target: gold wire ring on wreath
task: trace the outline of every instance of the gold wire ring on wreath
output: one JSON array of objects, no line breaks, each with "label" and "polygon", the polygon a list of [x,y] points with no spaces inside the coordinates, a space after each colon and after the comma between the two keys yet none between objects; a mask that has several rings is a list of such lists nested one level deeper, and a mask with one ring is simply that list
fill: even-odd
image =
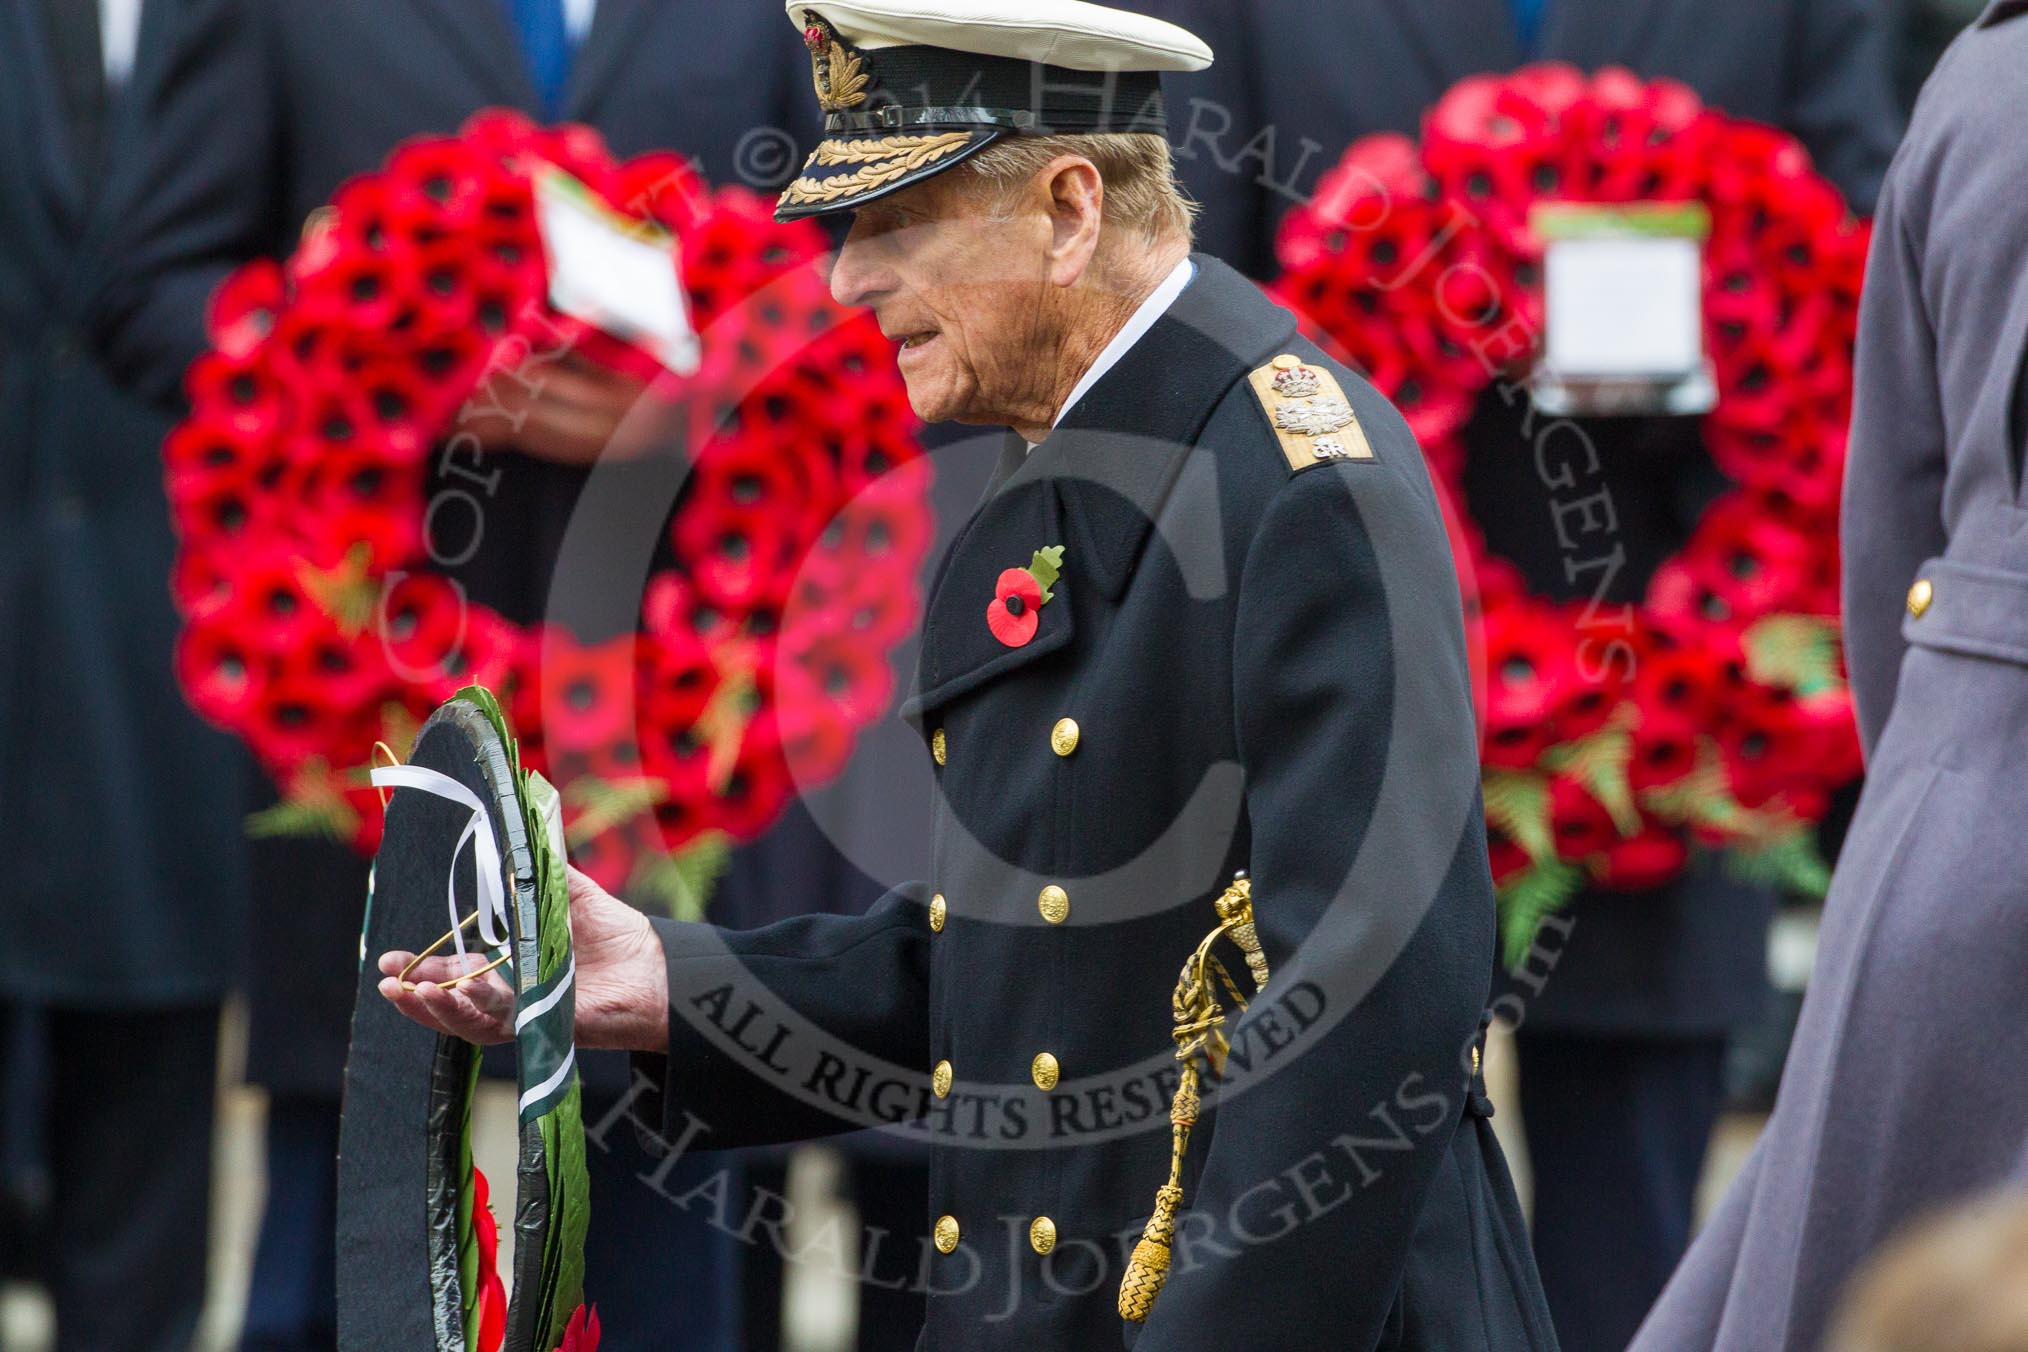
[{"label": "gold wire ring on wreath", "polygon": [[[418,986],[408,980],[409,975],[421,962],[453,939],[455,935],[475,924],[479,913],[475,911],[460,922],[456,930],[448,931],[411,959],[397,978],[405,991],[414,991]],[[512,955],[510,950],[486,965],[473,971],[436,984],[442,989],[451,989],[463,983],[490,973],[509,961]]]}]

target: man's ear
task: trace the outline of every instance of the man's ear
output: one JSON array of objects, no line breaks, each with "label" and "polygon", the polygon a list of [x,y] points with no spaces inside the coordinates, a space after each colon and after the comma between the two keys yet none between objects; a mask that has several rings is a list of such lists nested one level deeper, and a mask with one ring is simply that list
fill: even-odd
[{"label": "man's ear", "polygon": [[1097,169],[1087,158],[1066,155],[1058,158],[1040,172],[1040,182],[1047,197],[1052,226],[1047,262],[1049,281],[1060,287],[1071,287],[1084,275],[1096,251],[1101,228],[1104,187]]}]

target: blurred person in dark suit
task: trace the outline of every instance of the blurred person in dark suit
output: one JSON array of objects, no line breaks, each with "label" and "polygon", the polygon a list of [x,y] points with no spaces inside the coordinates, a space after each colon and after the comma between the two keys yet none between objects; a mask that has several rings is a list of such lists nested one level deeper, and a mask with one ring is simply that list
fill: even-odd
[{"label": "blurred person in dark suit", "polygon": [[[1886,0],[1348,0],[1325,9],[1279,0],[1235,7],[1212,0],[1148,0],[1140,7],[1198,30],[1221,56],[1209,70],[1176,80],[1170,130],[1183,180],[1204,206],[1199,238],[1256,277],[1274,276],[1273,230],[1353,140],[1378,131],[1417,135],[1424,112],[1459,79],[1546,59],[1681,80],[1722,111],[1782,127],[1799,137],[1858,212],[1870,211],[1902,129],[1892,78],[1896,28]],[[1587,892],[1568,911],[1574,927],[1533,976],[1543,987],[1515,986],[1526,1010],[1518,1038],[1524,1123],[1535,1182],[1534,1238],[1544,1284],[1567,1352],[1620,1352],[1687,1245],[1703,1158],[1722,1103],[1727,1040],[1760,1019],[1767,999],[1766,936],[1776,897],[1703,868],[1673,884],[1642,893]],[[1726,486],[1703,450],[1697,419],[1588,419],[1627,555],[1609,600],[1638,600],[1656,564],[1683,544],[1703,507]],[[1549,495],[1524,448],[1520,409],[1488,398],[1468,433],[1467,498],[1493,550],[1518,564],[1537,593],[1567,598],[1591,591],[1593,572],[1569,573]]]},{"label": "blurred person in dark suit", "polygon": [[[367,7],[298,0],[238,0],[245,40],[210,53],[257,101],[189,170],[229,179],[227,214],[258,213],[241,240],[241,255],[288,252],[305,220],[349,176],[377,168],[404,139],[453,132],[478,108],[514,107],[540,120],[588,123],[621,158],[666,148],[691,156],[712,183],[776,189],[796,168],[785,147],[813,132],[807,55],[780,42],[776,11],[695,0],[385,0]],[[339,1101],[366,884],[367,861],[328,843],[284,838],[254,845],[255,949],[249,1077],[270,1091],[268,1204],[253,1275],[244,1346],[265,1352],[332,1347],[335,1331],[333,1238]],[[585,364],[548,370],[540,392],[506,416],[466,424],[489,444],[483,472],[492,484],[471,559],[454,570],[474,598],[517,622],[561,620],[589,642],[634,628],[640,597],[573,589],[567,604],[552,597],[553,568],[581,489],[644,387],[639,382]],[[736,1347],[738,1250],[732,1240],[636,1180],[653,1166],[636,1154],[634,1132],[621,1121],[592,1152],[592,1221],[586,1287],[601,1308],[606,1351]],[[853,867],[798,805],[765,838],[737,852],[710,911],[742,926],[775,918],[767,908],[805,897],[873,898],[880,890]],[[585,1057],[586,1122],[595,1128],[627,1087],[620,1058]],[[659,473],[606,458],[600,474]],[[680,1192],[688,1162],[662,1185]],[[904,1183],[897,1204],[915,1218]]]},{"label": "blurred person in dark suit", "polygon": [[[203,345],[201,310],[181,304],[207,251],[205,221],[173,210],[153,167],[202,156],[231,98],[219,75],[194,58],[216,39],[224,18],[215,0],[5,0],[0,6],[0,508],[0,848],[9,875],[0,968],[0,1069],[10,1170],[31,1167],[47,1181],[47,1229],[26,1246],[54,1298],[58,1349],[180,1352],[191,1344],[205,1299],[219,1012],[236,974],[216,955],[237,952],[245,905],[241,752],[189,712],[171,675],[177,620],[166,585],[174,550],[158,453],[181,370]],[[151,304],[130,306],[121,282],[133,262],[160,249],[189,262],[159,279]]]}]

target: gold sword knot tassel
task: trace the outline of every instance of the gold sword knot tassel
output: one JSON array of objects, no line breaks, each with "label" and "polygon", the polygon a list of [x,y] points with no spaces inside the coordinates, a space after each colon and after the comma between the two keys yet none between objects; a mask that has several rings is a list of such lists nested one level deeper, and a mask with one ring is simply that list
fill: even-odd
[{"label": "gold sword knot tassel", "polygon": [[1172,1157],[1168,1180],[1157,1192],[1154,1209],[1130,1258],[1117,1301],[1121,1318],[1138,1324],[1146,1320],[1168,1276],[1177,1220],[1184,1199],[1181,1178],[1191,1130],[1200,1115],[1199,1060],[1221,1074],[1230,1045],[1223,1029],[1225,1014],[1216,993],[1222,987],[1235,1010],[1243,1012],[1248,1004],[1222,960],[1210,951],[1218,938],[1224,934],[1245,954],[1256,997],[1264,988],[1270,975],[1254,922],[1250,879],[1241,871],[1215,904],[1220,921],[1184,964],[1172,998],[1173,1034],[1182,1068],[1170,1112],[1172,1127]]}]

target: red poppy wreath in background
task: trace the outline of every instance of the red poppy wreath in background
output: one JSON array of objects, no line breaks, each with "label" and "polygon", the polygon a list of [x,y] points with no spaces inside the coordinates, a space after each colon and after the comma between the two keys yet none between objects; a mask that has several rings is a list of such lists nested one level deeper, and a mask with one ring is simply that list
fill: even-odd
[{"label": "red poppy wreath in background", "polygon": [[1427,116],[1421,143],[1388,134],[1357,141],[1321,182],[1314,201],[1288,218],[1277,244],[1284,273],[1272,287],[1401,407],[1456,511],[1464,513],[1462,433],[1486,389],[1526,369],[1542,326],[1541,247],[1528,225],[1538,203],[1702,202],[1712,218],[1704,255],[1705,339],[1720,397],[1702,427],[1710,455],[1737,487],[1707,510],[1683,548],[1658,569],[1638,607],[1558,602],[1528,593],[1511,563],[1490,554],[1470,519],[1455,522],[1459,557],[1483,610],[1483,751],[1491,849],[1510,961],[1523,955],[1541,917],[1589,883],[1627,889],[1661,884],[1681,872],[1694,845],[1722,850],[1747,875],[1815,891],[1827,882],[1811,828],[1860,766],[1837,634],[1837,506],[1851,396],[1853,338],[1868,232],[1789,135],[1709,110],[1684,86],[1609,70],[1590,77],[1563,65],[1462,81]]},{"label": "red poppy wreath in background", "polygon": [[[194,411],[165,444],[168,490],[181,544],[172,587],[185,620],[178,658],[180,682],[200,714],[245,738],[286,796],[254,829],[326,832],[375,849],[382,813],[361,772],[378,740],[404,757],[419,721],[463,684],[486,683],[511,711],[525,756],[563,789],[574,862],[609,886],[646,889],[693,907],[723,842],[763,831],[793,791],[835,775],[891,695],[890,651],[917,619],[916,571],[929,545],[928,471],[889,348],[868,319],[835,305],[818,265],[826,240],[811,223],[776,224],[768,201],[738,188],[708,189],[676,154],[617,162],[584,127],[539,128],[510,112],[476,115],[457,137],[410,141],[383,168],[344,184],[286,264],[256,263],[233,275],[212,302],[212,349],[188,373]],[[589,647],[554,625],[525,631],[475,603],[428,565],[427,515],[444,479],[438,449],[484,384],[569,350],[664,383],[675,381],[647,354],[550,309],[531,184],[542,164],[563,168],[617,213],[673,235],[702,347],[702,367],[674,387],[694,465],[667,532],[674,563],[649,579],[639,632]]]}]

